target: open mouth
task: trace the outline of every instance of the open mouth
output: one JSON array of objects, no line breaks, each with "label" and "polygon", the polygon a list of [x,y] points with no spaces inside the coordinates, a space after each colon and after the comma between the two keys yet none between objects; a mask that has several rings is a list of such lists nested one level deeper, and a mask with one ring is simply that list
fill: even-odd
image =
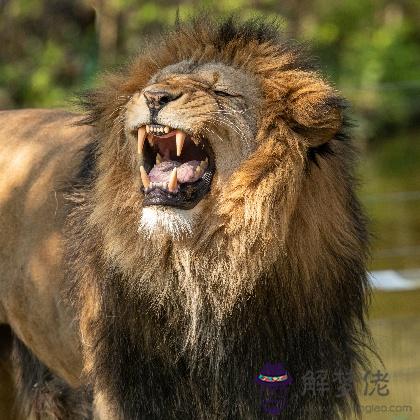
[{"label": "open mouth", "polygon": [[212,151],[206,139],[196,137],[182,130],[156,124],[140,126],[137,131],[138,137],[138,152],[142,161],[140,169],[144,195],[143,206],[164,205],[187,209],[193,208],[209,191],[215,168]]}]

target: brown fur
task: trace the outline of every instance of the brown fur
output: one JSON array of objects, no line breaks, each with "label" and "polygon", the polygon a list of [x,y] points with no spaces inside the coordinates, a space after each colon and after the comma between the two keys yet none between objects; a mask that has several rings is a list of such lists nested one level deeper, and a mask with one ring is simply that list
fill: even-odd
[{"label": "brown fur", "polygon": [[[135,416],[176,418],[189,412],[196,418],[254,418],[257,414],[249,382],[264,360],[286,360],[297,378],[304,370],[324,366],[331,372],[340,368],[354,372],[362,358],[360,336],[364,330],[366,236],[364,222],[352,191],[351,167],[353,154],[350,142],[342,137],[342,101],[335,90],[304,62],[297,48],[282,42],[263,25],[226,23],[218,28],[206,20],[177,28],[136,60],[125,73],[107,79],[106,86],[91,97],[91,112],[86,121],[94,125],[99,133],[97,168],[91,188],[82,192],[85,202],[74,211],[71,230],[73,256],[78,277],[76,300],[80,306],[82,335],[84,339],[87,373],[118,415],[128,419]],[[255,151],[237,167],[221,190],[218,181],[202,204],[201,219],[191,238],[174,240],[162,234],[143,241],[136,230],[141,206],[140,184],[133,143],[127,141],[123,123],[132,101],[157,71],[185,59],[198,63],[220,62],[254,75],[262,94],[262,99],[255,98],[253,105],[259,109]],[[357,408],[357,397],[353,388],[347,398],[335,399],[330,395],[312,402],[296,399],[289,409],[290,418],[319,418],[322,408],[328,412],[322,418],[334,418],[337,411],[346,412],[350,399]],[[188,74],[182,78],[164,72],[163,80],[184,92],[195,83]],[[144,372],[131,384],[121,363],[130,363],[130,370]],[[232,377],[244,366],[246,379]],[[194,124],[204,126],[206,119],[202,115]],[[203,106],[211,112],[211,102],[208,97]],[[189,375],[203,379],[203,384],[198,380],[186,381]],[[271,311],[265,307],[271,304],[282,306]],[[160,387],[169,386],[169,397]],[[230,374],[231,384],[221,378]],[[146,392],[142,382],[153,389]]]},{"label": "brown fur", "polygon": [[[23,343],[37,361],[37,365],[47,366],[50,372],[48,377],[59,376],[71,389],[80,386],[80,374],[82,367],[80,345],[73,311],[63,303],[65,284],[62,255],[62,237],[64,220],[66,216],[65,197],[80,164],[80,150],[88,140],[90,131],[87,127],[73,128],[76,119],[74,114],[56,110],[22,110],[0,112],[0,276],[0,324],[9,324],[13,331],[12,336],[8,338],[13,355],[17,355],[16,346]],[[30,391],[14,390],[21,372],[27,379],[35,374],[33,364],[25,366],[26,357],[10,357],[0,354],[0,364],[7,374],[0,376],[1,383],[7,382],[12,394],[18,394],[18,402],[13,405],[19,410],[29,410],[25,405],[32,405],[33,401],[20,401],[19,396],[32,395]],[[0,399],[0,410],[2,418],[7,418],[11,405]],[[12,412],[9,418],[18,419],[17,412]],[[6,337],[0,334],[0,341],[6,341]],[[14,372],[13,381],[6,379]],[[32,385],[25,383],[26,388]]]},{"label": "brown fur", "polygon": [[[253,378],[266,361],[283,361],[295,379],[287,409],[280,418],[301,419],[332,419],[359,409],[356,388],[358,370],[364,359],[366,297],[369,291],[366,279],[367,236],[364,219],[353,191],[353,147],[343,132],[343,102],[339,95],[311,66],[297,46],[283,41],[274,28],[256,21],[239,24],[231,20],[220,23],[201,19],[182,25],[153,44],[122,73],[106,77],[104,87],[85,97],[88,111],[83,121],[95,130],[83,164],[88,165],[74,181],[73,204],[66,226],[69,293],[78,314],[84,360],[85,381],[93,386],[98,418],[144,419],[179,418],[263,418]],[[174,238],[160,231],[148,239],[137,229],[142,206],[135,141],[127,129],[128,113],[141,102],[141,91],[147,86],[162,83],[182,91],[191,90],[190,102],[173,106],[173,111],[200,133],[208,126],[218,169],[210,192],[198,206],[200,217],[191,236]],[[252,79],[257,88],[243,92],[245,105],[252,110],[247,116],[229,115],[230,121],[242,130],[245,138],[252,138],[253,147],[246,152],[236,130],[210,120],[209,114],[216,106],[208,71],[199,81],[186,70],[182,75],[165,67],[190,59],[197,66],[218,62],[235,69],[242,80]],[[302,395],[302,376],[307,370],[326,369],[330,379],[337,370],[350,371],[354,376],[348,395],[337,397],[333,389],[322,395]],[[214,133],[229,140],[225,150],[232,150],[232,156],[224,156]],[[191,100],[202,101],[202,113],[195,115]]]}]

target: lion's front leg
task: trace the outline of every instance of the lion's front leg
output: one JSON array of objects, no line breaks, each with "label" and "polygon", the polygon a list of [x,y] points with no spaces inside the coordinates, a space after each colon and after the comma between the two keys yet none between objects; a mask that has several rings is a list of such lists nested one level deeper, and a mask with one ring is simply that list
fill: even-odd
[{"label": "lion's front leg", "polygon": [[93,406],[93,420],[122,420],[122,418],[115,410],[115,404],[112,404],[105,395],[104,393],[98,391],[94,393]]}]

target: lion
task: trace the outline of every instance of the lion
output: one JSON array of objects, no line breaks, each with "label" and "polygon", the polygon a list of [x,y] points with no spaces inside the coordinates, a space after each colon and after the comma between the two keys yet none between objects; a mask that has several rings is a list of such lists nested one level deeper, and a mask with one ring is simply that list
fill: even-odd
[{"label": "lion", "polygon": [[[370,289],[367,279],[368,237],[366,220],[354,190],[355,147],[347,133],[346,103],[336,89],[320,74],[304,48],[284,37],[274,24],[256,19],[245,21],[201,17],[180,23],[152,42],[121,71],[105,75],[100,86],[83,96],[84,111],[80,114],[54,110],[1,111],[1,268],[0,319],[2,337],[9,350],[4,352],[3,363],[14,385],[10,392],[21,417],[47,418],[148,419],[259,419],[271,416],[261,408],[261,397],[255,378],[264,366],[285,366],[291,377],[287,403],[279,417],[287,419],[333,419],[360,415],[357,386],[371,338],[366,323]],[[308,391],[307,378],[320,372],[324,375],[324,389]],[[282,381],[283,377],[259,376],[262,380]]]}]

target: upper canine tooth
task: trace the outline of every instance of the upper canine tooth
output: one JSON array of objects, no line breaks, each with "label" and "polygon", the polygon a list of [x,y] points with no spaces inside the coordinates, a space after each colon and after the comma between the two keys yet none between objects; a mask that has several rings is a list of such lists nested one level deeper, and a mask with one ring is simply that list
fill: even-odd
[{"label": "upper canine tooth", "polygon": [[168,185],[168,189],[170,192],[174,192],[176,190],[177,186],[177,168],[175,167],[172,171],[169,180]]},{"label": "upper canine tooth", "polygon": [[140,173],[143,186],[146,190],[150,185],[150,180],[148,175],[146,171],[143,166],[140,166]]},{"label": "upper canine tooth", "polygon": [[164,131],[166,134],[169,133],[170,129],[169,126],[165,126],[164,129]]},{"label": "upper canine tooth", "polygon": [[138,154],[142,154],[142,153],[144,142],[146,135],[146,128],[143,126],[138,129]]},{"label": "upper canine tooth", "polygon": [[177,156],[180,156],[181,154],[184,143],[186,137],[186,133],[183,132],[179,130],[177,130],[176,133],[176,142]]}]

